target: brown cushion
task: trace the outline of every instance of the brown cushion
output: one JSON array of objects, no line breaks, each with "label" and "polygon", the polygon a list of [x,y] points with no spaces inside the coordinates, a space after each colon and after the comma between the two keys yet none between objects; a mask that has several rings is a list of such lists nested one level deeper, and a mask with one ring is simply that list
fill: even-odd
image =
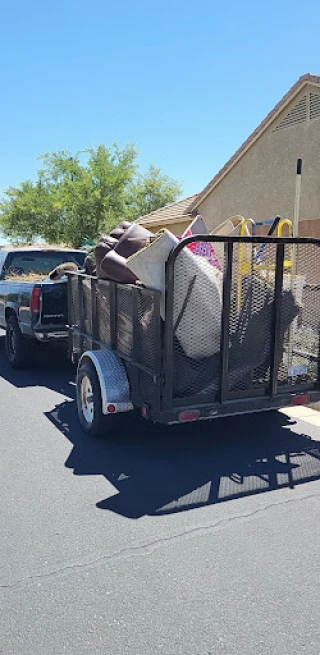
[{"label": "brown cushion", "polygon": [[110,235],[102,235],[99,240],[99,244],[100,242],[109,244],[111,246],[110,250],[111,249],[118,243],[118,239],[115,238]]},{"label": "brown cushion", "polygon": [[106,254],[115,247],[118,242],[117,240],[109,236],[107,237],[102,237],[97,245],[95,249],[96,269],[97,273],[97,277],[101,277],[100,272],[101,263]]},{"label": "brown cushion", "polygon": [[120,239],[115,249],[117,253],[126,258],[132,256],[136,252],[140,250],[146,246],[146,242],[149,237],[152,236],[152,233],[136,223],[133,223],[124,233]]},{"label": "brown cushion", "polygon": [[126,263],[126,259],[113,250],[111,250],[103,259],[101,263],[99,272],[100,274],[98,277],[115,281],[121,283],[125,284],[136,283],[137,278],[128,268]]},{"label": "brown cushion", "polygon": [[[96,255],[97,277],[104,279],[108,279],[122,283],[135,283],[137,279],[134,273],[128,269],[126,259],[138,251],[145,247],[148,237],[152,236],[152,233],[136,223],[129,223],[124,221],[111,233],[110,237],[103,237],[103,241],[100,241],[96,248]],[[121,235],[118,241],[116,237],[117,234]]]},{"label": "brown cushion", "polygon": [[119,240],[124,233],[124,232],[133,224],[127,221],[123,221],[119,223],[119,225],[114,228],[110,234],[110,236]]}]

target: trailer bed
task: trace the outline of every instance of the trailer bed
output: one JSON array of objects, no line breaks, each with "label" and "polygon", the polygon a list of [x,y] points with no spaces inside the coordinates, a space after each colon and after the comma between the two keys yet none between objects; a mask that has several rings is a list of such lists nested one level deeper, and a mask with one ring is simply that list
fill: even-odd
[{"label": "trailer bed", "polygon": [[[161,292],[138,285],[124,285],[76,273],[69,275],[69,348],[73,360],[79,360],[85,352],[109,349],[123,362],[128,378],[133,408],[139,408],[145,417],[157,422],[172,423],[279,408],[291,404],[301,404],[320,400],[319,364],[320,360],[319,330],[320,326],[320,241],[316,239],[260,237],[223,237],[198,235],[184,239],[172,250],[166,265],[165,316],[161,318]],[[199,286],[201,278],[197,279],[199,301],[196,312],[190,315],[190,298],[195,277],[190,273],[190,293],[185,291],[188,273],[183,255],[188,245],[194,241],[211,242],[220,254],[221,268],[221,306],[208,306],[208,290]],[[257,262],[257,252],[263,249],[263,258]],[[212,331],[212,320],[219,328]]]}]

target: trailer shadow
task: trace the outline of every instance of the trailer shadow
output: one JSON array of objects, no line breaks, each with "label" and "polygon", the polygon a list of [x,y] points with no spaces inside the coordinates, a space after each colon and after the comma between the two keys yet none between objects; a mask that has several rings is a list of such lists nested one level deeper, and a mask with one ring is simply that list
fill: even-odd
[{"label": "trailer shadow", "polygon": [[33,348],[33,360],[27,370],[13,370],[10,365],[5,355],[4,340],[3,334],[0,330],[0,376],[5,380],[17,388],[33,387],[42,386],[64,395],[69,398],[74,398],[75,396],[73,380],[75,379],[75,370],[71,363],[67,358],[66,349],[58,345],[39,344],[37,348]]},{"label": "trailer shadow", "polygon": [[127,430],[111,440],[91,440],[83,434],[79,426],[74,402],[64,402],[46,416],[71,442],[72,450],[64,466],[73,469],[75,475],[103,475],[119,492],[97,503],[98,508],[111,511],[128,518],[137,518],[147,515],[162,515],[186,510],[287,487],[293,488],[299,484],[320,478],[320,459],[319,442],[312,438],[312,429],[310,425],[310,435],[302,434],[298,424],[277,412],[219,419],[210,424],[193,424],[188,426],[156,427],[142,421],[130,421],[127,425]]}]

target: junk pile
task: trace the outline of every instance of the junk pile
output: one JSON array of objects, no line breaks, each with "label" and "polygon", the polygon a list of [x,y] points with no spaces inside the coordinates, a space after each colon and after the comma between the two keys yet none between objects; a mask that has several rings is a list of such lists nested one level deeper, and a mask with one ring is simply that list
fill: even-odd
[{"label": "junk pile", "polygon": [[[174,392],[177,397],[215,392],[219,387],[223,273],[223,243],[210,243],[205,241],[192,243],[181,250],[175,262],[174,275],[174,305],[173,314],[174,336]],[[252,385],[266,379],[270,366],[274,287],[266,276],[258,272],[253,274],[248,263],[249,249],[252,257],[252,247],[244,244],[239,245],[238,277],[232,283],[232,290],[229,353],[229,389],[249,389]],[[165,318],[165,265],[170,253],[183,237],[209,233],[201,216],[197,216],[180,239],[165,229],[155,235],[137,223],[121,222],[108,236],[102,236],[95,249],[95,273],[97,278],[109,280],[124,284],[139,284],[161,291],[160,315],[163,322]],[[282,294],[282,315],[280,340],[283,344],[285,334],[299,312],[301,306],[290,288],[284,288]],[[223,222],[212,234],[224,236],[250,235],[250,222],[239,215]],[[94,270],[94,265],[91,257],[89,269]],[[239,283],[239,274],[243,275]]]}]

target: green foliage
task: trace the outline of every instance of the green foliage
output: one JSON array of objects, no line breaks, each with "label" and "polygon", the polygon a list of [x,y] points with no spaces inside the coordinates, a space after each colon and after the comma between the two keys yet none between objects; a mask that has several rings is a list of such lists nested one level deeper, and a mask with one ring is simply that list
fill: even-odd
[{"label": "green foliage", "polygon": [[0,205],[0,224],[5,235],[13,240],[31,242],[39,237],[50,243],[63,243],[79,247],[87,240],[88,245],[95,241],[101,233],[110,231],[122,219],[134,220],[140,216],[176,200],[181,191],[180,185],[152,166],[144,175],[138,174],[137,152],[134,146],[130,144],[121,149],[115,144],[110,148],[100,144],[96,149],[91,148],[73,155],[65,151],[47,154],[41,157],[42,167],[38,172],[36,182],[26,181],[16,188],[12,187],[8,188]]},{"label": "green foliage", "polygon": [[129,206],[133,217],[136,218],[150,213],[159,208],[175,201],[181,192],[181,184],[177,181],[161,173],[161,170],[151,165],[146,173],[138,176],[129,195]]}]

